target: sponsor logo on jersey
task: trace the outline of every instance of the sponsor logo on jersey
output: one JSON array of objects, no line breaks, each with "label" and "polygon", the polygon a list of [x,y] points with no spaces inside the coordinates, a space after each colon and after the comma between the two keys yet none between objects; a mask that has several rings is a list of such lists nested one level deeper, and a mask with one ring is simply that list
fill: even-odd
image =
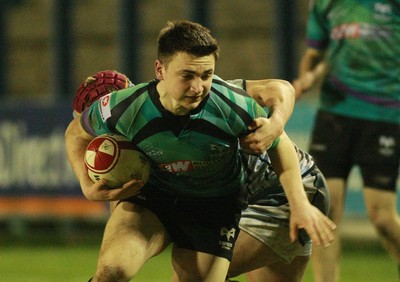
[{"label": "sponsor logo on jersey", "polygon": [[374,4],[374,8],[375,12],[379,15],[385,15],[387,16],[391,14],[392,12],[392,8],[390,4],[382,3],[383,2],[378,2]]},{"label": "sponsor logo on jersey", "polygon": [[111,118],[110,100],[111,93],[100,98],[99,106],[99,110],[102,121],[105,122],[110,116]]},{"label": "sponsor logo on jersey", "polygon": [[173,173],[186,172],[201,169],[203,169],[216,164],[219,160],[211,161],[198,161],[184,160],[180,160],[182,161],[177,161],[173,162],[160,164],[159,167],[162,171]]},{"label": "sponsor logo on jersey", "polygon": [[331,32],[331,37],[333,40],[348,39],[364,38],[365,39],[374,39],[387,38],[391,36],[392,32],[389,27],[375,25],[363,23],[351,23],[347,24],[344,24],[334,27]]},{"label": "sponsor logo on jersey", "polygon": [[174,173],[181,172],[185,172],[190,171],[194,169],[194,166],[192,161],[177,161],[175,162],[163,164],[160,165],[161,170],[170,172]]}]

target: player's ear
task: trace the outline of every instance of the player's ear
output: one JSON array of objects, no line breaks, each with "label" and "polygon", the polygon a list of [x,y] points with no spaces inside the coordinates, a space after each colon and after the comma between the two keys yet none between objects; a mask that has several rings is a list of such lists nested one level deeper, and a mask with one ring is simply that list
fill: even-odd
[{"label": "player's ear", "polygon": [[156,60],[155,63],[155,73],[158,80],[163,80],[163,65],[161,61],[160,60]]}]

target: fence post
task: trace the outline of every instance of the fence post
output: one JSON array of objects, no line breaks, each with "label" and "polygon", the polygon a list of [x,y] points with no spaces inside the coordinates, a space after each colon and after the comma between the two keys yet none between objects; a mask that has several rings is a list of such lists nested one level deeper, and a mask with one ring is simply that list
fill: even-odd
[{"label": "fence post", "polygon": [[188,1],[190,6],[189,7],[190,19],[195,22],[199,23],[208,28],[210,28],[210,21],[209,4],[209,0],[191,0],[193,1]]},{"label": "fence post", "polygon": [[74,42],[71,29],[72,26],[71,19],[72,10],[74,1],[66,0],[54,0],[52,4],[52,26],[51,45],[53,60],[52,73],[53,79],[52,92],[57,97],[72,97],[73,85],[73,72],[72,68],[73,64],[72,51],[74,48]]},{"label": "fence post", "polygon": [[9,1],[5,0],[0,0],[0,96],[5,96],[8,91],[8,74],[9,70],[8,57],[8,47],[7,26],[7,13],[9,9],[10,5],[9,6]]},{"label": "fence post", "polygon": [[133,83],[136,83],[142,79],[140,69],[140,51],[142,44],[143,37],[140,31],[140,9],[138,0],[120,0],[119,15],[120,21],[117,28],[117,43],[119,50],[119,61],[120,71],[127,75],[131,79]]},{"label": "fence post", "polygon": [[276,48],[277,52],[278,64],[278,75],[282,78],[290,81],[294,79],[297,73],[297,63],[295,56],[295,30],[294,26],[296,21],[296,1],[288,1],[276,0],[275,2],[277,14],[277,29],[275,33],[277,45]]}]

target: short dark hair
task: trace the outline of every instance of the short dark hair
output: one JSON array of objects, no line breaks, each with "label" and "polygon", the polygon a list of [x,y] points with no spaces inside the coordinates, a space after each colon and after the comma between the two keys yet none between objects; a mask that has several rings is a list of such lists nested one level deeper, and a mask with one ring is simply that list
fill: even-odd
[{"label": "short dark hair", "polygon": [[200,24],[184,20],[182,21],[168,21],[166,26],[160,31],[158,39],[158,59],[167,63],[168,59],[179,52],[185,52],[191,55],[201,57],[203,56],[214,55],[216,61],[219,55],[219,47],[216,39],[211,35],[210,30]]}]

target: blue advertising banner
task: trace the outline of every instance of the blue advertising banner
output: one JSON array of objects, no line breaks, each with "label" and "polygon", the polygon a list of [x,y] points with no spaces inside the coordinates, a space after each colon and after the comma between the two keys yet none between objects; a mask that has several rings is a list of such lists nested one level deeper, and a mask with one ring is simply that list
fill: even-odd
[{"label": "blue advertising banner", "polygon": [[64,133],[67,126],[72,118],[71,101],[57,101],[42,103],[12,101],[3,104],[0,113],[0,196],[41,195],[45,196],[60,195],[82,195],[80,188],[67,160],[65,150]]}]

